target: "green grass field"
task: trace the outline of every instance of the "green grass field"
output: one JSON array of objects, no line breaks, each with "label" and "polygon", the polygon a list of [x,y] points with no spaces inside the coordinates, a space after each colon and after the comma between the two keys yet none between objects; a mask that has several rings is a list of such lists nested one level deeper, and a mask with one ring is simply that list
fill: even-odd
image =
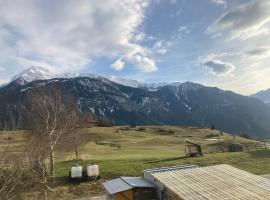
[{"label": "green grass field", "polygon": [[[149,168],[179,164],[185,164],[189,163],[204,166],[225,163],[256,174],[270,173],[270,151],[257,151],[228,153],[216,153],[221,142],[228,143],[239,143],[243,144],[252,143],[257,143],[258,141],[243,138],[214,130],[194,128],[190,127],[156,126],[130,128],[126,126],[120,127],[95,127],[87,129],[87,133],[84,142],[79,149],[80,160],[74,160],[75,156],[73,152],[60,151],[56,153],[57,161],[57,173],[58,186],[55,193],[63,198],[64,193],[66,198],[77,196],[82,196],[103,192],[100,183],[105,180],[121,176],[137,176],[142,175],[143,170]],[[67,177],[71,166],[75,164],[89,164],[96,163],[100,165],[102,181],[96,183],[83,184],[75,186],[67,182]],[[8,142],[13,152],[20,151],[21,145],[23,145],[29,133],[25,132],[2,132],[0,135],[0,147]],[[204,156],[191,158],[184,156],[184,149],[186,140],[189,140],[201,144],[204,152]],[[25,199],[31,199],[27,194]],[[54,195],[52,198],[57,199]]]},{"label": "green grass field", "polygon": [[[81,159],[86,160],[91,160],[138,159],[154,159],[184,156],[184,149],[187,140],[202,144],[204,152],[215,152],[218,144],[223,140],[226,142],[243,143],[241,144],[250,143],[256,143],[257,141],[245,139],[237,136],[235,137],[229,134],[223,133],[223,136],[220,135],[220,131],[205,129],[201,129],[189,127],[156,126],[149,127],[137,127],[133,128],[127,127],[113,127],[107,128],[95,127],[87,130],[88,134],[87,133],[86,143],[82,145],[79,150]],[[58,161],[64,161],[74,159],[74,156],[72,152],[61,152],[58,156]],[[113,144],[120,145],[120,148],[112,147]]]}]

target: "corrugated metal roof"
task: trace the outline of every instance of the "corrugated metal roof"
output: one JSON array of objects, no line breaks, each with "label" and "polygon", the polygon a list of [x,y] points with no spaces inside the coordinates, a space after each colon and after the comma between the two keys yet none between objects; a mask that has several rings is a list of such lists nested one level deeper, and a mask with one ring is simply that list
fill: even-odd
[{"label": "corrugated metal roof", "polygon": [[129,185],[124,181],[120,178],[116,178],[118,179],[111,180],[104,183],[103,184],[103,185],[109,194],[113,194],[124,191],[132,189],[133,187]]},{"label": "corrugated metal roof", "polygon": [[193,168],[169,171],[164,171],[158,172],[151,174],[151,175],[169,190],[182,199],[187,200],[195,199],[198,200],[217,200],[215,199],[223,200],[228,199],[232,200],[236,199],[249,200],[263,200],[270,199],[270,180],[255,175],[233,167],[228,165],[216,165],[216,166]]},{"label": "corrugated metal roof", "polygon": [[121,179],[125,181],[128,184],[133,187],[156,187],[153,184],[144,179],[140,177],[121,177]]},{"label": "corrugated metal roof", "polygon": [[178,165],[166,167],[157,168],[147,169],[143,171],[146,173],[151,173],[149,174],[160,172],[172,171],[175,170],[186,169],[198,167],[197,165],[189,164],[181,164],[183,165]]},{"label": "corrugated metal roof", "polygon": [[105,182],[103,185],[108,192],[108,193],[113,194],[120,192],[129,190],[136,187],[156,187],[151,183],[142,178],[138,177],[121,177],[119,178]]}]

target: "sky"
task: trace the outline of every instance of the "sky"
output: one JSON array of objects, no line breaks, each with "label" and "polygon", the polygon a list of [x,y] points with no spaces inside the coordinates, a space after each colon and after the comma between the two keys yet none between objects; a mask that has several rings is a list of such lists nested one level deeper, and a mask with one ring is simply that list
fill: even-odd
[{"label": "sky", "polygon": [[91,73],[129,78],[152,83],[157,82],[190,81],[233,91],[244,95],[248,95],[263,89],[270,88],[270,0],[264,0],[56,0],[0,0],[0,83],[8,82],[12,76],[32,66],[40,66],[48,69],[55,73],[74,72]]}]

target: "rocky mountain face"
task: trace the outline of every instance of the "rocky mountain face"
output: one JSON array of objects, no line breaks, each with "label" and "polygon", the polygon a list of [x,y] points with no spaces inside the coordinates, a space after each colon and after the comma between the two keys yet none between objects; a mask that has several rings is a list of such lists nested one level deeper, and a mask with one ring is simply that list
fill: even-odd
[{"label": "rocky mountain face", "polygon": [[169,84],[164,84],[149,88],[144,85],[143,87],[132,87],[120,84],[103,77],[79,77],[69,78],[57,78],[33,81],[22,84],[16,79],[4,87],[0,88],[0,128],[6,128],[9,126],[15,126],[22,120],[17,109],[22,102],[25,95],[34,85],[47,88],[56,86],[60,88],[64,95],[69,95],[74,97],[81,112],[91,112],[97,117],[106,118],[110,119],[119,125],[127,124],[146,125],[188,125],[202,127],[209,127],[213,125],[218,129],[232,133],[239,134],[246,133],[253,137],[269,138],[270,134],[270,107],[266,106],[263,102],[254,98],[242,96],[228,91],[224,91],[217,88],[208,87],[198,84],[190,82]]}]

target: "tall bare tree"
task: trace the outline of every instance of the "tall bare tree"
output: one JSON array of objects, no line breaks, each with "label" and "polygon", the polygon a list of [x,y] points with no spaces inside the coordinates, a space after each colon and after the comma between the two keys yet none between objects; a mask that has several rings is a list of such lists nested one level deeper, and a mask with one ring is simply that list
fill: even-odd
[{"label": "tall bare tree", "polygon": [[69,111],[70,99],[64,99],[60,91],[57,87],[52,87],[46,90],[39,87],[34,87],[36,88],[32,89],[28,96],[30,110],[29,111],[29,117],[32,129],[35,133],[34,134],[37,138],[36,142],[42,142],[42,147],[49,155],[50,170],[50,174],[55,180],[55,155],[57,146],[60,145],[61,141],[67,133],[68,128],[70,121]]},{"label": "tall bare tree", "polygon": [[62,142],[67,145],[63,145],[62,148],[64,147],[66,149],[70,151],[74,151],[76,159],[79,159],[79,146],[85,142],[87,141],[87,130],[86,128],[90,125],[93,120],[93,118],[91,114],[87,113],[83,114],[81,113],[77,110],[75,105],[72,106],[74,107],[70,107],[71,109],[69,113],[70,121],[69,125],[68,126],[68,133],[67,137],[64,138]]}]

